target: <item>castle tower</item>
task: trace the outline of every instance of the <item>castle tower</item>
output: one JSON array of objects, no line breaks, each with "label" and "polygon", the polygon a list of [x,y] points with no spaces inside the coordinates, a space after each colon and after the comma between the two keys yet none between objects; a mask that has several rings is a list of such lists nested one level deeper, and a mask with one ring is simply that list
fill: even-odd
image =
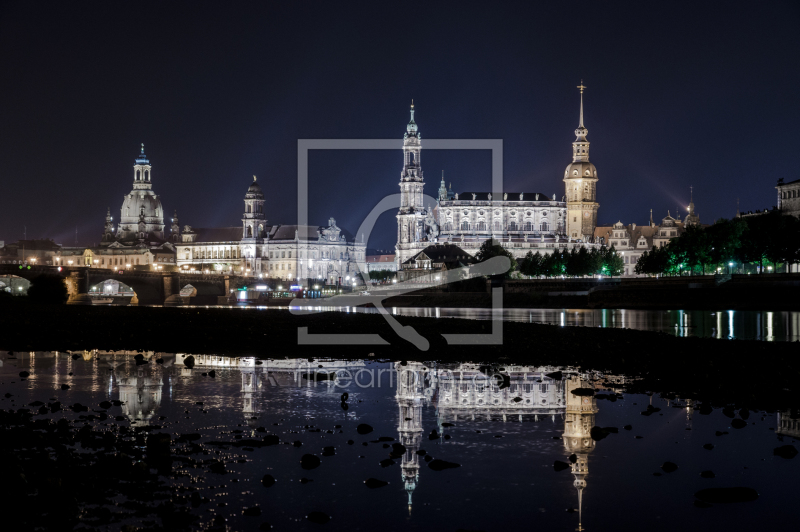
[{"label": "castle tower", "polygon": [[135,158],[133,190],[124,199],[121,210],[121,215],[116,236],[117,240],[141,240],[139,224],[141,214],[143,214],[145,226],[144,230],[145,238],[155,243],[164,239],[164,231],[163,210],[160,199],[152,190],[151,173],[151,165],[144,151],[144,147],[142,143],[140,154]]},{"label": "castle tower", "polygon": [[424,221],[425,213],[423,201],[423,174],[420,161],[421,143],[421,137],[414,119],[415,108],[412,100],[410,112],[411,118],[406,131],[403,144],[404,162],[400,182],[401,204],[397,217],[398,222],[397,255],[398,266],[415,252],[416,248],[414,244],[422,241],[424,233]]},{"label": "castle tower", "polygon": [[566,404],[565,427],[563,437],[565,450],[568,455],[576,454],[577,460],[571,466],[571,471],[575,479],[573,484],[577,490],[578,496],[579,522],[578,530],[582,530],[582,498],[583,492],[586,487],[586,478],[589,472],[588,467],[588,454],[594,449],[595,443],[590,433],[594,423],[597,411],[596,400],[594,396],[580,396],[572,393],[576,388],[588,387],[588,383],[577,376],[572,376],[567,379],[566,386]]},{"label": "castle tower", "polygon": [[425,398],[424,382],[425,377],[422,363],[409,362],[404,366],[399,363],[395,364],[398,377],[396,396],[399,410],[398,423],[399,442],[407,448],[401,460],[401,475],[408,498],[408,509],[410,514],[412,507],[412,496],[419,479],[419,455],[416,454],[420,447],[422,435],[422,408]]},{"label": "castle tower", "polygon": [[579,127],[575,131],[576,139],[573,143],[573,162],[567,166],[564,176],[565,194],[567,201],[567,235],[571,238],[587,240],[593,236],[597,221],[597,212],[599,205],[596,201],[596,184],[598,180],[595,166],[589,162],[589,143],[586,139],[588,131],[583,122],[583,93],[586,88],[582,83],[578,87],[581,93]]},{"label": "castle tower", "polygon": [[245,209],[242,220],[243,224],[243,239],[256,240],[260,241],[264,235],[265,222],[266,222],[264,211],[264,196],[260,186],[257,182],[257,176],[253,175],[253,182],[249,187],[244,200],[245,205]]}]

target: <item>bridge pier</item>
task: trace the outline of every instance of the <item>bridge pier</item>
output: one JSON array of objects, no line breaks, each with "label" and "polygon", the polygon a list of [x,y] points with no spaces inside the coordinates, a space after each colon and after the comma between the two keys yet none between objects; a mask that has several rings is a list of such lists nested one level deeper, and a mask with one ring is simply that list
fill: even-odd
[{"label": "bridge pier", "polygon": [[181,288],[179,285],[179,277],[177,273],[172,275],[164,275],[162,280],[163,286],[163,293],[165,298],[164,303],[165,307],[181,306],[184,302],[179,293]]},{"label": "bridge pier", "polygon": [[67,280],[68,290],[70,293],[67,301],[67,305],[92,305],[92,300],[89,294],[89,281],[88,276],[85,271],[81,270],[76,271],[72,271]]}]

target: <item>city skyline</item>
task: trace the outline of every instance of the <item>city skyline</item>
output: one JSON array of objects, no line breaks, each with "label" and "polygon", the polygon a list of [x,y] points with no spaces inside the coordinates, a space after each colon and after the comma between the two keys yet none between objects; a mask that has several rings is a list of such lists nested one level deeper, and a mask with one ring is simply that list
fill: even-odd
[{"label": "city skyline", "polygon": [[[0,144],[6,167],[5,194],[17,199],[0,212],[0,240],[49,237],[72,246],[76,227],[81,246],[100,241],[107,207],[114,211],[129,188],[134,152],[143,142],[153,163],[153,183],[169,216],[176,209],[182,224],[201,226],[238,225],[242,196],[253,173],[267,189],[265,209],[268,223],[295,223],[297,138],[398,138],[398,152],[313,153],[309,164],[312,193],[310,222],[322,224],[333,215],[340,226],[353,231],[376,201],[397,190],[403,132],[412,98],[424,138],[501,138],[504,143],[504,178],[507,190],[534,190],[561,196],[563,167],[568,163],[578,117],[576,86],[582,78],[586,86],[585,121],[592,134],[592,159],[600,171],[598,224],[647,223],[651,207],[657,220],[688,205],[690,185],[703,223],[735,215],[738,198],[742,211],[767,208],[776,204],[771,162],[794,148],[785,126],[800,118],[789,91],[778,90],[798,75],[779,68],[798,56],[799,46],[769,29],[780,17],[797,15],[787,4],[776,4],[744,16],[701,7],[687,21],[678,12],[629,10],[621,19],[595,5],[581,9],[579,19],[588,21],[582,37],[544,24],[545,19],[568,20],[569,10],[549,9],[545,18],[532,8],[488,8],[484,13],[422,6],[409,21],[404,10],[385,7],[360,10],[345,17],[319,9],[279,8],[242,9],[208,27],[216,11],[204,3],[188,14],[171,7],[144,4],[147,21],[134,39],[120,31],[134,14],[107,8],[86,12],[55,7],[37,16],[35,32],[26,6],[6,7],[0,58],[11,81],[3,85],[5,127]],[[425,152],[426,193],[434,195],[442,171],[455,190],[485,190],[490,178],[488,153],[429,153]],[[379,221],[369,248],[392,248],[396,222],[388,213]],[[60,50],[30,41],[43,29],[63,44]],[[647,26],[613,38],[613,30],[637,22]],[[386,22],[397,34],[369,26],[375,16]],[[734,30],[745,28],[753,38],[740,43]],[[402,36],[409,31],[415,36],[408,45]]]}]

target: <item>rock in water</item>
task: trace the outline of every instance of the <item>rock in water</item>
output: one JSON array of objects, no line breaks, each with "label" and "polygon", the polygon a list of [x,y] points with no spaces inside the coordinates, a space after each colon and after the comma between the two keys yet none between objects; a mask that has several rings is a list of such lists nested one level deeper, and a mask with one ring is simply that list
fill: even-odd
[{"label": "rock in water", "polygon": [[678,466],[674,463],[670,462],[664,462],[661,467],[662,470],[667,473],[672,473],[678,470]]},{"label": "rock in water", "polygon": [[310,513],[306,516],[307,520],[313,523],[320,524],[324,524],[328,522],[331,518],[326,514],[322,512],[315,511]]},{"label": "rock in water", "polygon": [[248,516],[260,516],[262,512],[260,507],[258,506],[252,506],[254,507],[247,508],[243,510],[243,515]]},{"label": "rock in water", "polygon": [[712,450],[714,447],[714,445],[710,443],[708,443],[703,445],[703,448],[707,450]]},{"label": "rock in water", "polygon": [[301,457],[301,467],[306,470],[310,470],[315,468],[319,466],[321,462],[318,456],[310,454],[306,454]]},{"label": "rock in water", "polygon": [[370,489],[374,489],[383,487],[389,484],[387,483],[389,482],[382,481],[374,478],[370,478],[363,482]]},{"label": "rock in water", "polygon": [[427,464],[429,468],[435,471],[441,471],[447,469],[456,468],[461,467],[460,464],[453,463],[438,459],[434,459]]},{"label": "rock in water", "polygon": [[759,495],[757,491],[751,488],[743,487],[731,487],[727,488],[709,488],[701,490],[695,493],[695,497],[701,501],[706,503],[717,504],[721,504],[747,502],[753,501],[757,499]]},{"label": "rock in water", "polygon": [[783,445],[785,446],[778,447],[773,450],[773,454],[782,458],[787,459],[791,459],[795,457],[798,453],[797,449],[792,445]]},{"label": "rock in water", "polygon": [[275,478],[271,475],[267,474],[265,475],[264,475],[261,482],[264,487],[269,487],[273,486],[276,482]]},{"label": "rock in water", "polygon": [[366,424],[359,424],[356,429],[358,434],[363,435],[365,435],[371,433],[374,429],[370,425]]},{"label": "rock in water", "polygon": [[184,359],[184,364],[187,368],[192,369],[195,365],[195,361],[194,357],[190,355]]},{"label": "rock in water", "polygon": [[23,378],[27,378],[30,374],[30,373],[26,371],[23,371],[19,372],[19,377]]},{"label": "rock in water", "polygon": [[700,473],[700,477],[703,478],[710,479],[715,478],[715,474],[710,470],[705,470],[707,471],[703,471]]},{"label": "rock in water", "polygon": [[738,419],[733,419],[731,422],[731,427],[738,429],[739,429],[743,428],[747,426],[747,424],[744,420],[737,418]]}]

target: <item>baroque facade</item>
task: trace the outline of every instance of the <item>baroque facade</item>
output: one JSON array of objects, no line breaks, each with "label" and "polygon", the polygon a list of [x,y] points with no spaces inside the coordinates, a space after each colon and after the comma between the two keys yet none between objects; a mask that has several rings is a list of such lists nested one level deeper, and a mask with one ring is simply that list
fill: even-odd
[{"label": "baroque facade", "polygon": [[594,245],[594,236],[599,205],[596,200],[597,169],[589,160],[589,143],[586,139],[588,132],[583,123],[583,92],[586,87],[579,85],[581,97],[579,125],[573,145],[573,161],[566,168],[563,180],[565,193],[559,200],[556,194],[549,195],[538,192],[505,192],[501,195],[488,192],[453,192],[452,185],[448,189],[442,176],[436,207],[423,206],[424,179],[421,164],[421,135],[414,117],[415,110],[412,102],[411,119],[407,126],[403,144],[404,162],[400,181],[401,205],[397,215],[398,225],[396,256],[398,269],[432,243],[451,243],[474,255],[485,240],[493,238],[520,260],[529,252],[551,253],[555,250]]},{"label": "baroque facade", "polygon": [[179,269],[212,272],[224,272],[290,281],[321,280],[329,284],[351,282],[347,278],[361,282],[356,261],[365,261],[366,244],[338,227],[334,218],[330,218],[327,226],[269,225],[265,217],[263,192],[255,177],[245,195],[241,227],[203,228],[184,227],[180,234],[180,243],[177,247],[177,264]]}]

